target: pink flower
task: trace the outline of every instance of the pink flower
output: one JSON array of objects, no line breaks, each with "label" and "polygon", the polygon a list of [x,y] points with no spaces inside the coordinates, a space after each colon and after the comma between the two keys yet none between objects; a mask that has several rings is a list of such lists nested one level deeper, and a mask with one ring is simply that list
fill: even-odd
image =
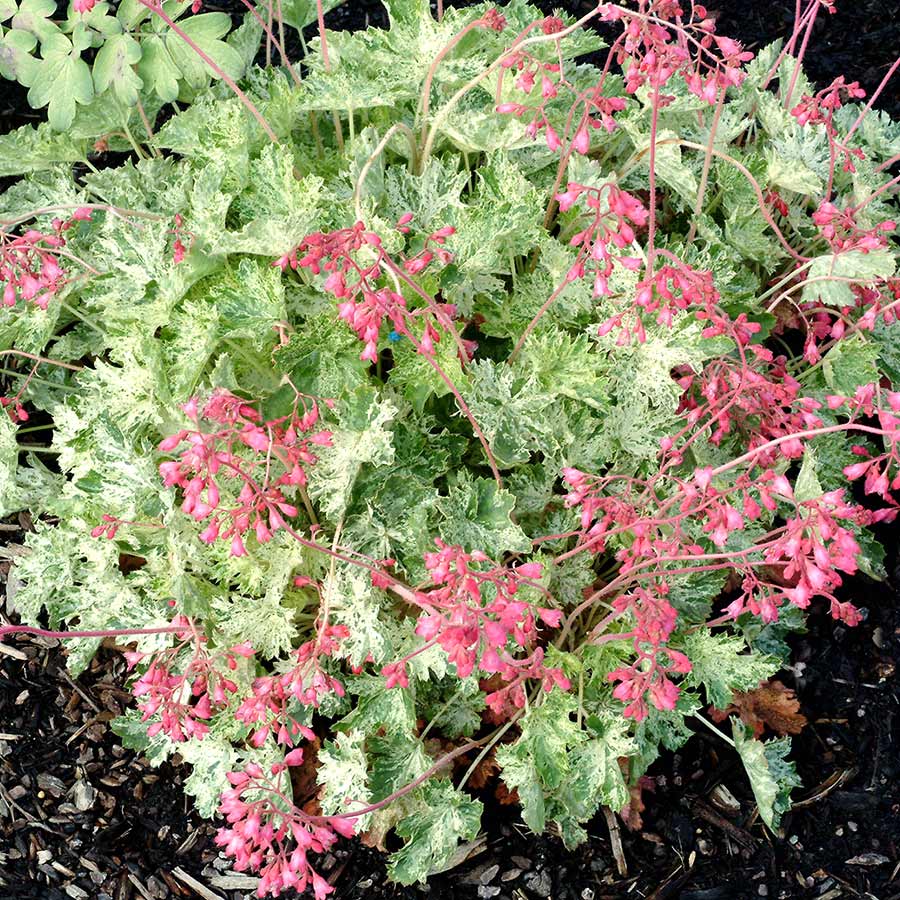
[{"label": "pink flower", "polygon": [[228,780],[233,785],[222,794],[219,810],[228,824],[218,832],[215,841],[225,855],[234,859],[234,870],[241,872],[249,869],[259,873],[260,879],[257,891],[259,896],[278,896],[287,891],[302,892],[311,887],[316,900],[323,900],[334,888],[313,869],[310,856],[331,850],[339,836],[351,837],[355,830],[352,818],[311,816],[289,802],[277,803],[271,799],[273,795],[283,797],[290,792],[290,785],[285,783],[285,765],[272,767],[271,777],[266,775],[259,766],[251,765],[242,772],[229,773]]},{"label": "pink flower", "polygon": [[580,154],[585,155],[589,152],[590,142],[589,135],[586,127],[582,126],[576,134],[573,140],[573,148]]}]

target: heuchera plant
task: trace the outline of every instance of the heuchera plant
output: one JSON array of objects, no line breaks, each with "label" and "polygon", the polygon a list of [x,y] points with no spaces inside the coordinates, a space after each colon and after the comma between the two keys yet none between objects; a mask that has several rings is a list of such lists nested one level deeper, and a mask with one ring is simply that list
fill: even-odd
[{"label": "heuchera plant", "polygon": [[[137,705],[114,725],[124,741],[158,763],[176,751],[194,770],[186,785],[202,814],[225,817],[217,843],[238,869],[259,873],[259,895],[332,888],[316,870],[317,855],[354,833],[381,847],[393,831],[392,877],[407,884],[451,865],[457,843],[477,837],[482,804],[469,784],[498,770],[532,830],[554,829],[571,847],[600,808],[624,814],[652,762],[703,726],[717,731],[743,758],[763,823],[776,830],[797,780],[786,738],[762,743],[734,717],[729,737],[707,719],[788,661],[787,638],[815,608],[852,627],[866,615],[841,589],[847,574],[884,575],[873,526],[895,520],[900,479],[900,290],[895,232],[900,126],[873,107],[900,60],[870,98],[840,78],[819,91],[801,66],[817,16],[833,11],[833,2],[805,0],[790,38],[753,55],[717,30],[702,5],[674,0],[600,3],[579,20],[543,15],[522,1],[432,13],[426,0],[389,0],[390,29],[327,33],[321,4],[252,5],[236,31],[179,2],[75,3],[61,26],[50,3],[1,3],[5,74],[31,85],[32,103],[51,102],[50,121],[0,138],[0,174],[24,176],[0,195],[0,318],[7,415],[0,417],[0,504],[4,515],[29,509],[33,523],[10,576],[10,597],[25,624],[0,629],[65,637],[72,673],[81,672],[104,637],[124,649]],[[315,13],[319,26],[301,66],[285,56],[285,25],[302,29]],[[97,168],[94,152],[132,148],[123,165]],[[318,773],[316,797],[301,795],[298,766]],[[155,100],[182,101],[163,117]],[[51,93],[57,76],[74,95]]]}]

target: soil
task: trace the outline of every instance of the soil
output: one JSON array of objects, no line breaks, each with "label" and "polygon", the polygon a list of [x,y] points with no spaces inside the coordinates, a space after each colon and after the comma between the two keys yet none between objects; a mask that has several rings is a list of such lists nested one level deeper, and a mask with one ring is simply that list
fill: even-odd
[{"label": "soil", "polygon": [[[759,822],[739,760],[714,734],[697,734],[680,753],[667,755],[651,769],[642,829],[620,832],[628,875],[618,874],[606,822],[601,816],[589,828],[589,841],[571,853],[555,838],[530,836],[511,807],[486,796],[485,839],[460,866],[420,887],[403,888],[387,883],[382,856],[356,842],[346,842],[322,863],[338,900],[386,900],[496,898],[503,900],[603,900],[638,896],[647,900],[742,900],[755,897],[900,900],[900,628],[898,530],[886,531],[890,577],[884,585],[860,578],[847,584],[844,596],[868,610],[864,623],[850,630],[821,615],[811,616],[808,633],[794,638],[794,665],[778,677],[796,692],[809,723],[795,739],[792,755],[804,780],[794,808],[784,819],[782,838],[772,837]],[[128,703],[123,660],[106,648],[76,683],[65,672],[65,658],[56,640],[18,638],[0,650],[0,900],[165,900],[171,898],[250,900],[256,880],[232,871],[213,845],[214,825],[198,818],[182,791],[186,768],[168,764],[154,770],[144,758],[120,747],[108,724]],[[843,73],[872,91],[894,58],[900,39],[895,0],[838,0],[838,14],[820,16],[807,71],[821,83]],[[756,48],[789,31],[794,0],[710,0],[709,9],[719,14],[720,30]],[[353,0],[328,15],[329,27],[355,28],[384,22],[383,8],[374,0]],[[0,119],[3,131],[36,119],[19,87],[0,80]],[[0,542],[15,543],[28,519],[0,527]],[[879,105],[900,117],[900,92],[886,92]],[[593,4],[539,2],[539,6],[584,11]],[[723,786],[738,804],[721,805]]]}]

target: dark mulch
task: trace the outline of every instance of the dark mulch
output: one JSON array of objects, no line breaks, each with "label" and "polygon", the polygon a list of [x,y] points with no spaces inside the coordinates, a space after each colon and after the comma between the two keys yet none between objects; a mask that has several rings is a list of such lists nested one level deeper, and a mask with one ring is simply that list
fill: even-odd
[{"label": "dark mulch", "polygon": [[[804,780],[800,804],[785,818],[783,839],[774,839],[759,824],[740,762],[714,735],[698,734],[682,752],[665,758],[650,770],[655,782],[641,832],[621,834],[630,875],[617,875],[605,821],[594,821],[587,844],[569,854],[555,838],[528,836],[512,809],[486,797],[486,844],[470,860],[422,888],[403,889],[387,883],[381,855],[350,842],[322,862],[340,900],[434,897],[577,900],[636,897],[652,900],[740,900],[753,897],[900,900],[900,705],[897,670],[900,659],[900,569],[893,551],[892,578],[887,586],[856,580],[845,595],[870,611],[865,623],[850,630],[813,615],[809,633],[795,639],[795,667],[781,678],[796,691],[810,723],[794,741],[794,756]],[[19,639],[0,652],[0,900],[159,900],[194,897],[242,900],[253,895],[252,881],[232,872],[211,843],[215,827],[197,817],[180,788],[188,772],[172,764],[153,770],[143,758],[120,747],[108,724],[128,701],[121,657],[105,649],[75,686],[67,675],[58,641]],[[839,0],[837,15],[821,14],[806,70],[821,83],[843,73],[872,91],[892,61],[900,43],[896,0]],[[794,0],[711,0],[708,8],[720,14],[720,30],[756,48],[789,31]],[[353,0],[328,16],[330,27],[359,27],[385,21],[377,0]],[[0,80],[0,119],[4,130],[35,119],[18,87]],[[724,786],[740,801],[738,811],[716,808],[714,788]],[[900,115],[900,93],[892,90],[879,105]],[[540,3],[585,11],[589,2]],[[896,545],[896,529],[886,539]]]}]

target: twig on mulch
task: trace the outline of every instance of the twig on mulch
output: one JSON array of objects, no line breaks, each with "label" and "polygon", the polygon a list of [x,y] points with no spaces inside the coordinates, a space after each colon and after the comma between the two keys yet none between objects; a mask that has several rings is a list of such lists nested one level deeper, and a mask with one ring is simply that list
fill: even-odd
[{"label": "twig on mulch", "polygon": [[223,900],[220,894],[215,893],[187,873],[179,867],[172,870],[172,875],[180,881],[189,887],[199,896],[206,900]]},{"label": "twig on mulch", "polygon": [[853,779],[858,772],[858,768],[854,766],[850,768],[834,772],[813,790],[809,797],[797,801],[792,804],[792,809],[798,809],[810,806],[818,802],[843,784]]},{"label": "twig on mulch", "polygon": [[75,680],[70,677],[65,668],[59,668],[58,675],[64,680],[88,703],[95,712],[100,713],[102,708],[96,702]]},{"label": "twig on mulch", "polygon": [[667,900],[688,883],[693,875],[693,867],[696,860],[696,854],[693,850],[689,855],[686,866],[684,863],[672,872],[651,894],[647,895],[646,900]]},{"label": "twig on mulch", "polygon": [[723,831],[740,845],[750,850],[755,850],[760,842],[751,834],[723,817],[704,801],[698,798],[692,805],[691,809],[694,814]]},{"label": "twig on mulch", "polygon": [[624,877],[628,875],[628,871],[627,862],[625,858],[621,835],[620,827],[615,814],[610,808],[604,806],[603,810],[610,836],[611,848],[616,862],[617,870],[620,876]]}]

